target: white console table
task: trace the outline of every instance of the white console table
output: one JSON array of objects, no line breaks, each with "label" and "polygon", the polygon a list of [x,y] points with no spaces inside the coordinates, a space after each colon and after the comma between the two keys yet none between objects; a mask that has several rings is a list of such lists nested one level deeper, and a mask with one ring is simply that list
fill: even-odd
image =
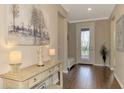
[{"label": "white console table", "polygon": [[[45,65],[40,67],[35,64],[36,65],[32,65],[28,67],[24,68],[17,72],[11,72],[11,71],[4,74],[1,74],[0,77],[3,78],[4,88],[10,89],[13,88],[11,89],[16,89],[20,88],[21,89],[26,89],[24,88],[28,89],[32,88],[33,90],[33,88],[37,89],[48,88],[52,88],[56,89],[59,88],[63,88],[63,74],[62,70],[63,66],[62,67],[62,62],[58,62],[59,61],[55,62],[47,62],[44,64]],[[54,84],[53,80],[56,78],[52,77],[56,74],[57,74],[59,79],[59,83],[55,84]]]}]

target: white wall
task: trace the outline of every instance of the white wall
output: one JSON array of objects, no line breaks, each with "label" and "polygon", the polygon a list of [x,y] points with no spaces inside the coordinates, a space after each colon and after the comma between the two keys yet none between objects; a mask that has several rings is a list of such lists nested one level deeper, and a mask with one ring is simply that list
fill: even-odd
[{"label": "white wall", "polygon": [[116,29],[116,22],[120,17],[120,16],[124,15],[124,5],[117,5],[114,10],[111,17],[111,36],[112,34],[111,43],[112,44],[111,47],[112,54],[111,61],[111,67],[114,68],[114,73],[122,88],[124,88],[124,71],[123,73],[124,69],[124,52],[120,52],[116,50],[115,43]]},{"label": "white wall", "polygon": [[[22,68],[33,64],[37,64],[37,46],[15,46],[11,47],[6,45],[5,39],[6,25],[7,27],[6,22],[6,17],[5,10],[7,5],[0,5],[0,74],[3,73],[4,73],[10,70],[10,66],[7,64],[9,63],[8,56],[9,51],[16,50],[18,50],[22,52],[22,63],[23,63],[21,67],[22,67]],[[58,51],[57,36],[58,27],[57,22],[57,15],[58,11],[62,13],[64,15],[66,15],[66,13],[60,5],[41,5],[41,9],[45,15],[44,15],[46,19],[47,20],[49,25],[48,24],[48,29],[50,33],[50,47],[55,48],[57,53]],[[4,87],[3,86],[2,82],[3,82],[1,78],[0,81],[0,88]],[[58,52],[56,56],[55,58],[56,60],[58,56]],[[26,15],[25,17],[27,17]]]}]

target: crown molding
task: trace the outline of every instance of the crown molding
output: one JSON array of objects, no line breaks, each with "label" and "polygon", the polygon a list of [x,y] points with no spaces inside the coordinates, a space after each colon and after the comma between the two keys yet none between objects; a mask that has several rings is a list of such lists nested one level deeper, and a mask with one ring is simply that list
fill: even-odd
[{"label": "crown molding", "polygon": [[102,17],[104,18],[99,18],[89,19],[79,20],[69,21],[69,23],[75,23],[82,22],[93,21],[102,20],[106,20],[110,18],[108,17]]}]

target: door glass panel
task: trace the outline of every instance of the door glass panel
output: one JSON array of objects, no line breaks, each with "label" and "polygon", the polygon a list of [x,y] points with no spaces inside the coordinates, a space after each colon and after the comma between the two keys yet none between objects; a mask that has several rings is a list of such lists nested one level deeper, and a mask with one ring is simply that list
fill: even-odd
[{"label": "door glass panel", "polygon": [[89,61],[89,59],[90,55],[89,57],[90,53],[89,49],[90,43],[90,33],[89,28],[85,28],[81,29],[81,60]]}]

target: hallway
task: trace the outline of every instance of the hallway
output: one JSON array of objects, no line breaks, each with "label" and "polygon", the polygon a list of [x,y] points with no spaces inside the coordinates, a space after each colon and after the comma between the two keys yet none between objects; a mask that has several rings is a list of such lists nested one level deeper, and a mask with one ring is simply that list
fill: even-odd
[{"label": "hallway", "polygon": [[69,73],[65,74],[64,75],[64,88],[67,89],[77,89],[75,88],[80,89],[112,89],[110,88],[115,89],[120,89],[120,86],[116,80],[113,76],[113,74],[110,70],[110,69],[106,67],[107,68],[96,66],[89,65],[85,65],[79,64],[81,65],[77,65],[73,67]]}]

